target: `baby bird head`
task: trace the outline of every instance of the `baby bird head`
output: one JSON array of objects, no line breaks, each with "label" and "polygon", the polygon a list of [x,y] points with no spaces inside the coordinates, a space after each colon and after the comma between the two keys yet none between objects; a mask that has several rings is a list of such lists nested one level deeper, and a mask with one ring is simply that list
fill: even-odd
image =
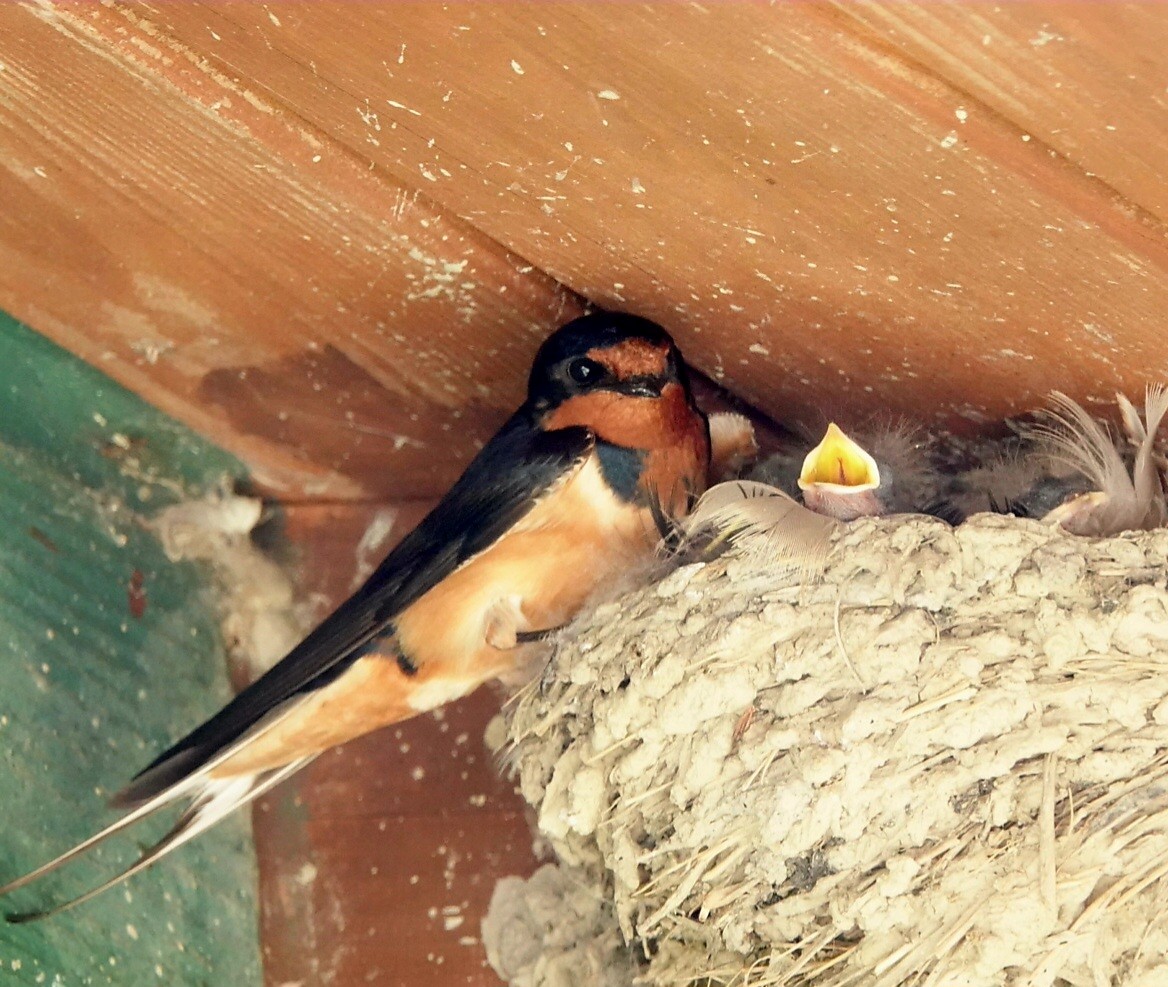
[{"label": "baby bird head", "polygon": [[874,457],[833,422],[828,425],[823,440],[806,455],[797,483],[806,505],[811,510],[843,520],[851,520],[857,517],[884,514],[886,509],[877,493],[881,488],[881,471]]}]

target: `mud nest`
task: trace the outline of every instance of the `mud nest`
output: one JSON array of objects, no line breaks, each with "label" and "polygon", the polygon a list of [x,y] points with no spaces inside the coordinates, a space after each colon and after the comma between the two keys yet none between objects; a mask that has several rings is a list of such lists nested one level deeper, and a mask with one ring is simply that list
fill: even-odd
[{"label": "mud nest", "polygon": [[567,633],[545,674],[510,704],[491,738],[512,765],[557,861],[526,882],[511,878],[498,887],[483,933],[495,968],[513,985],[607,984],[898,985],[1163,985],[1168,956],[1168,593],[1165,589],[1168,530],[1089,541],[1028,521],[982,514],[957,528],[918,516],[857,521],[840,531],[822,573],[810,578],[769,566],[744,545],[708,563],[686,564],[650,587],[595,610]]}]

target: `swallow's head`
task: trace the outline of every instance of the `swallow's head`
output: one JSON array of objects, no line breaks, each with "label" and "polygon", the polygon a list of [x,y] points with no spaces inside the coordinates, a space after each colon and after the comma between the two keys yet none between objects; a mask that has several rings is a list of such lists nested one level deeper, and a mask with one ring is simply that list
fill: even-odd
[{"label": "swallow's head", "polygon": [[578,426],[588,428],[600,441],[644,454],[638,461],[644,474],[629,479],[656,488],[670,511],[679,510],[689,492],[705,489],[710,451],[708,423],[692,397],[684,361],[669,334],[654,322],[624,313],[598,312],[571,321],[547,339],[536,355],[529,383],[528,409],[538,427],[549,430]]},{"label": "swallow's head", "polygon": [[624,313],[596,312],[571,321],[552,334],[538,350],[529,379],[529,402],[538,412],[552,409],[574,399],[602,395],[633,399],[659,399],[670,384],[677,385],[688,396],[689,389],[684,362],[673,340],[663,328],[650,320]]},{"label": "swallow's head", "polygon": [[834,422],[829,425],[822,441],[807,454],[797,481],[807,508],[844,520],[886,513],[885,505],[877,493],[881,488],[880,468],[871,454],[846,434]]}]

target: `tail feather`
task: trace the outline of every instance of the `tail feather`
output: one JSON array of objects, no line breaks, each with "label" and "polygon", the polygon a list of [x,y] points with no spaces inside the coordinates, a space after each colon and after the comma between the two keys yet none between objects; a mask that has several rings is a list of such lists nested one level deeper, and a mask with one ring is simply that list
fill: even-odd
[{"label": "tail feather", "polygon": [[[142,854],[136,862],[106,881],[76,897],[42,910],[6,915],[9,923],[26,923],[56,915],[89,901],[115,885],[140,872],[166,855],[213,826],[233,811],[251,802],[307,764],[313,758],[303,758],[274,770],[251,776],[239,776],[220,779],[192,779],[193,783],[202,786],[194,802],[184,811],[170,831]],[[99,834],[41,868],[0,890],[0,894],[16,889],[45,874],[177,797],[171,790],[167,799],[146,804],[130,813]]]},{"label": "tail feather", "polygon": [[[204,817],[211,804],[227,804],[217,796],[230,779],[214,780],[209,776],[216,767],[277,724],[297,706],[295,699],[274,709],[239,740],[222,748],[209,758],[199,751],[181,751],[170,757],[164,756],[144,771],[111,799],[111,806],[128,809],[125,815],[97,833],[32,871],[0,887],[0,897],[13,892],[55,871],[125,829],[170,804],[185,798],[193,798],[194,802],[188,812]],[[214,819],[219,819],[233,808],[247,803],[307,762],[310,757],[258,776],[246,776],[257,784]],[[166,840],[185,833],[196,820],[192,819],[185,826],[180,818],[181,832],[173,833],[147,852],[142,861],[102,886],[102,890],[137,871],[173,848]],[[49,912],[16,917],[13,921],[30,921],[61,909],[54,909]],[[208,827],[208,823],[181,837],[180,844]],[[84,896],[86,901],[99,891],[95,891]],[[68,907],[81,902],[67,902]]]},{"label": "tail feather", "polygon": [[63,853],[28,873],[0,887],[0,896],[4,896],[23,887],[52,872],[125,829],[171,803],[189,794],[197,783],[197,778],[188,778],[185,783],[173,786],[142,803],[102,830]]}]

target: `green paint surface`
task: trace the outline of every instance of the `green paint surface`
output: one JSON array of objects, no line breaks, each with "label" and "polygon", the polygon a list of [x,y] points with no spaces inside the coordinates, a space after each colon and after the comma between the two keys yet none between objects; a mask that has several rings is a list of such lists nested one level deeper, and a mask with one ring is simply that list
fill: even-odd
[{"label": "green paint surface", "polygon": [[[0,883],[37,865],[113,820],[104,800],[156,754],[217,708],[229,695],[214,592],[209,573],[196,565],[169,561],[145,519],[163,505],[202,493],[244,473],[240,464],[36,334],[0,314],[0,694]],[[245,814],[239,814],[127,883],[69,913],[27,926],[0,925],[0,985],[247,985],[260,983],[255,866]],[[49,878],[0,901],[2,911],[27,910],[81,891],[132,862],[139,848],[168,828],[170,817],[137,826]],[[129,588],[137,570],[145,593],[145,610],[134,616]]]}]

